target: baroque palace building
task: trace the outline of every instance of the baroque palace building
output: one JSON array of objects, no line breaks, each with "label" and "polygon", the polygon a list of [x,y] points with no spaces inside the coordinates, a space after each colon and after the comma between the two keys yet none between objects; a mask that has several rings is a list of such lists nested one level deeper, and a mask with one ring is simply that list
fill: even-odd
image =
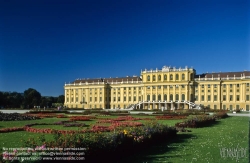
[{"label": "baroque palace building", "polygon": [[212,109],[217,109],[230,110],[241,109],[249,111],[250,101],[250,71],[234,72],[207,73],[201,74],[197,74],[195,69],[186,67],[184,68],[178,68],[165,66],[161,69],[141,71],[140,77],[135,76],[129,77],[88,79],[78,79],[71,83],[65,84],[64,88],[65,92],[65,101],[64,105],[68,108],[90,109],[93,108],[113,109],[117,108],[150,109],[187,109],[194,108],[198,109],[202,106],[208,107]]}]

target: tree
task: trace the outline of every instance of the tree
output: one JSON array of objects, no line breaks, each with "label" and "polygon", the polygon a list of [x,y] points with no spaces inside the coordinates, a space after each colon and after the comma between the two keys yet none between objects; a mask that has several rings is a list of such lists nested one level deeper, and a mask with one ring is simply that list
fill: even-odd
[{"label": "tree", "polygon": [[65,96],[63,95],[59,95],[57,101],[57,103],[61,103],[64,104]]},{"label": "tree", "polygon": [[41,94],[39,92],[32,88],[28,88],[30,89],[24,91],[24,98],[23,105],[28,108],[33,108],[34,106],[38,106],[40,103],[41,98]]}]

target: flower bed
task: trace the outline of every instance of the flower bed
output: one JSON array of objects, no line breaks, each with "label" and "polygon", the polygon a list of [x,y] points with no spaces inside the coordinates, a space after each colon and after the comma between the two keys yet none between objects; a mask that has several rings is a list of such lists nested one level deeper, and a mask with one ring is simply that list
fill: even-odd
[{"label": "flower bed", "polygon": [[0,129],[0,133],[4,133],[18,131],[24,131],[24,128],[22,127],[14,127],[12,128],[8,128]]},{"label": "flower bed", "polygon": [[214,116],[218,119],[223,118],[227,118],[228,116],[226,112],[217,112],[219,113],[215,113]]},{"label": "flower bed", "polygon": [[55,117],[60,118],[67,118],[69,117],[63,114],[60,114]]},{"label": "flower bed", "polygon": [[72,116],[70,119],[70,121],[90,121],[91,117],[83,116]]},{"label": "flower bed", "polygon": [[[152,123],[145,126],[141,126],[134,128],[129,128],[128,130],[122,129],[115,131],[117,132],[103,133],[93,133],[83,135],[75,132],[68,132],[68,134],[62,134],[58,132],[53,136],[54,140],[44,141],[40,139],[41,143],[37,144],[38,141],[36,141],[33,139],[26,141],[24,146],[35,147],[42,145],[40,144],[46,145],[47,148],[51,148],[55,147],[60,148],[74,148],[83,147],[87,149],[84,151],[85,155],[89,162],[100,162],[100,158],[102,159],[107,157],[103,157],[111,153],[112,153],[112,158],[108,157],[108,158],[112,163],[115,157],[119,157],[124,154],[129,155],[132,151],[132,153],[140,150],[148,148],[150,144],[160,143],[164,140],[170,139],[175,136],[177,132],[175,128],[171,128],[166,125]],[[104,126],[96,126],[93,128],[97,128],[100,130],[107,130],[108,127]],[[123,152],[125,151],[131,151],[129,152]],[[102,160],[101,162],[107,162]]]},{"label": "flower bed", "polygon": [[30,113],[24,115],[31,116],[42,118],[52,118],[58,116],[54,113],[43,113],[33,114],[28,114]]},{"label": "flower bed", "polygon": [[166,116],[156,116],[156,119],[159,120],[172,120],[185,119],[188,117],[186,116],[170,116],[164,115]]},{"label": "flower bed", "polygon": [[15,113],[0,113],[0,121],[16,121],[27,120],[31,120],[40,119],[40,118],[35,116],[23,114]]},{"label": "flower bed", "polygon": [[203,116],[196,116],[184,121],[185,122],[180,122],[175,124],[176,127],[182,127],[187,128],[185,127],[191,128],[195,128],[207,126],[215,122],[216,120],[217,119],[213,116],[207,116],[201,115]]}]

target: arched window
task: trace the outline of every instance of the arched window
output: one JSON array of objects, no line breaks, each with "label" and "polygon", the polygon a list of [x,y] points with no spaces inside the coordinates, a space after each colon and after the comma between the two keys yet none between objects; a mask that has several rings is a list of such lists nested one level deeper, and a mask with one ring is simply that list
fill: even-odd
[{"label": "arched window", "polygon": [[171,74],[170,76],[170,80],[173,80],[173,75]]},{"label": "arched window", "polygon": [[147,81],[150,81],[150,76],[148,75],[147,77]]},{"label": "arched window", "polygon": [[161,75],[158,75],[158,81],[161,81]]},{"label": "arched window", "polygon": [[173,101],[173,96],[174,95],[170,94],[170,101]]},{"label": "arched window", "polygon": [[180,75],[176,74],[176,80],[179,80],[179,76]]},{"label": "arched window", "polygon": [[161,95],[159,93],[158,97],[158,101],[161,101]]},{"label": "arched window", "polygon": [[165,74],[164,76],[164,80],[167,80],[167,75]]},{"label": "arched window", "polygon": [[156,95],[153,95],[153,99],[151,100],[155,101],[156,99]]},{"label": "arched window", "polygon": [[185,74],[182,74],[182,80],[185,80]]},{"label": "arched window", "polygon": [[185,99],[185,94],[182,94],[182,101],[186,100]]},{"label": "arched window", "polygon": [[177,102],[179,99],[179,95],[177,93],[175,99]]},{"label": "arched window", "polygon": [[165,93],[164,97],[164,101],[167,101],[167,95]]},{"label": "arched window", "polygon": [[147,101],[150,101],[150,95],[147,95]]},{"label": "arched window", "polygon": [[155,75],[153,75],[153,81],[157,80],[156,79]]}]

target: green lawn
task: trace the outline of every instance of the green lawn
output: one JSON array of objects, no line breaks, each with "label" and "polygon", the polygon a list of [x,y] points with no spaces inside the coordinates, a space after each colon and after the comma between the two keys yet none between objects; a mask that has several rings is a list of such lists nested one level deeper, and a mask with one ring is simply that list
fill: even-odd
[{"label": "green lawn", "polygon": [[[191,129],[193,132],[183,133],[179,133],[177,138],[166,143],[155,145],[143,151],[138,151],[133,154],[132,152],[130,158],[125,158],[120,162],[135,162],[133,163],[142,162],[153,162],[160,163],[164,162],[171,163],[184,163],[188,162],[207,163],[207,162],[214,163],[226,163],[235,162],[248,163],[249,124],[249,117],[228,117],[230,118],[223,119],[213,126],[195,129]],[[24,131],[17,131],[19,132],[0,133],[0,149],[3,147],[10,148],[23,146],[23,141],[32,138],[36,138],[42,134],[36,133],[32,133]],[[0,128],[13,127],[21,127],[26,124],[37,123],[52,123],[67,120],[70,118],[45,118],[40,120],[22,121],[14,121],[0,122]],[[222,151],[223,147],[225,149],[238,149],[242,148],[246,151],[246,155],[242,154],[238,159],[232,155],[228,155],[228,153],[222,157],[223,152]],[[78,129],[78,127],[65,127],[58,125],[38,125],[32,127],[39,128],[68,129]],[[160,120],[157,122],[172,126],[176,123],[184,120]],[[92,125],[95,124],[96,120],[89,121],[79,121],[79,123],[84,123],[88,125]],[[44,134],[47,139],[52,139],[54,135],[48,134]],[[110,116],[100,117],[101,118],[115,118],[119,116]],[[142,116],[145,118],[152,118],[155,116]],[[133,117],[143,117],[141,116],[133,115]],[[110,125],[108,124],[97,124],[100,125]],[[144,123],[145,119],[140,121]]]},{"label": "green lawn", "polygon": [[[171,163],[195,163],[193,162],[202,163],[231,163],[235,162],[248,163],[249,147],[249,117],[229,117],[229,118],[220,120],[218,123],[211,127],[200,128],[196,129],[192,129],[191,128],[192,132],[179,134],[178,139],[172,140],[167,143],[163,143],[159,145],[156,145],[142,152],[135,153],[133,157],[124,160],[121,162],[133,162],[131,163],[143,162],[164,163],[162,162]],[[245,153],[238,155],[238,159],[232,155],[228,152],[223,153],[223,148],[229,150],[233,150],[237,149],[244,148]]]},{"label": "green lawn", "polygon": [[[37,137],[42,134],[37,133],[33,133],[24,131],[16,131],[18,132],[0,133],[0,150],[2,147],[11,148],[18,147],[22,147],[23,145],[23,141],[28,140],[28,139],[33,137]],[[1,121],[0,124],[0,129],[12,127],[22,127],[26,125],[26,124],[39,123],[53,123],[55,122],[69,120],[69,118],[45,118],[43,119],[36,120],[18,121]],[[31,127],[36,128],[48,128],[62,130],[77,130],[80,128],[76,127],[64,127],[61,125],[36,125]],[[105,125],[110,125],[109,123],[101,124],[96,124],[96,120],[92,120],[90,121],[78,121],[78,123],[83,123],[91,126],[92,124],[107,126]],[[181,121],[183,120],[169,120],[167,121],[161,120],[158,122],[163,123],[172,126],[176,123]],[[154,118],[154,116],[143,116],[133,115],[133,117],[142,118]],[[116,118],[119,116],[98,116],[98,118],[104,118],[102,119],[111,118]],[[47,139],[51,139],[54,137],[50,134],[44,134]],[[144,123],[146,121],[144,120],[140,120],[136,122],[140,122]],[[86,127],[81,128],[86,130]]]}]

